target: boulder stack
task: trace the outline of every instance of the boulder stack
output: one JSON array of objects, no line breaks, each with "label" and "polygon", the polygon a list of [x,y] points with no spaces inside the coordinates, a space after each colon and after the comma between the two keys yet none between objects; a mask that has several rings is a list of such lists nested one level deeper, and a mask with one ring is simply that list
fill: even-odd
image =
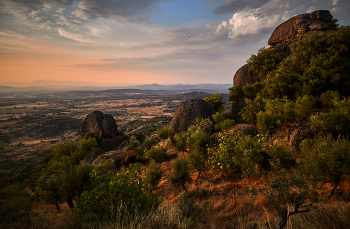
[{"label": "boulder stack", "polygon": [[113,138],[120,134],[118,132],[118,128],[117,124],[112,115],[106,114],[104,114],[100,111],[94,111],[86,116],[81,123],[80,122],[78,133],[79,137],[79,141],[83,139],[86,133],[93,132],[97,137],[102,138]]}]

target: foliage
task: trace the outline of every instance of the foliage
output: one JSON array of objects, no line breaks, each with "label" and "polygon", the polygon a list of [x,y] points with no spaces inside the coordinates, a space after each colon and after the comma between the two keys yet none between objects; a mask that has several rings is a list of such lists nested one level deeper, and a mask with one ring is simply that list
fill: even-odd
[{"label": "foliage", "polygon": [[187,131],[176,134],[174,138],[175,138],[176,142],[176,147],[178,151],[187,151],[187,147],[190,150],[194,150],[198,149],[205,154],[207,146],[211,144],[210,137],[210,133],[206,132],[204,127],[203,129],[199,124],[199,127],[194,126],[190,127]]},{"label": "foliage", "polygon": [[216,112],[212,117],[214,124],[215,122],[214,129],[217,130],[221,131],[231,126],[235,125],[235,121],[233,120],[233,116],[231,112],[229,111],[219,111],[221,112]]},{"label": "foliage", "polygon": [[[289,172],[276,163],[271,171],[266,174],[267,179],[261,180],[262,186],[253,187],[252,190],[253,193],[259,192],[266,196],[269,200],[272,208],[276,210],[281,220],[277,228],[282,229],[287,223],[290,216],[300,213],[309,212],[314,204],[319,201],[319,196],[318,191],[320,187],[317,181],[314,180],[302,173],[293,173]],[[289,208],[290,204],[292,207],[292,212]],[[261,175],[258,170],[257,174]]]},{"label": "foliage", "polygon": [[[333,100],[341,101],[342,97],[350,96],[350,92],[348,89],[350,85],[350,27],[341,27],[335,30],[330,30],[326,35],[322,36],[317,33],[302,37],[289,46],[292,54],[286,58],[283,54],[275,53],[273,49],[260,49],[257,55],[252,55],[248,62],[250,70],[254,72],[258,77],[260,81],[242,88],[237,87],[231,90],[230,95],[231,101],[245,99],[247,106],[242,110],[241,115],[244,122],[258,124],[261,133],[276,129],[285,121],[302,123],[312,117],[314,125],[314,129],[321,130],[325,133],[332,131],[332,126],[336,125],[338,129],[343,129],[339,132],[345,133],[343,123],[347,123],[347,118],[343,119],[335,124],[331,120],[336,120],[344,114],[346,118],[346,106],[340,109],[333,106],[336,104]],[[271,111],[271,104],[282,106],[290,104],[288,113]],[[321,109],[322,113],[317,114]],[[334,19],[333,23],[337,23]]]},{"label": "foliage", "polygon": [[283,53],[278,53],[273,49],[267,49],[263,48],[259,50],[257,55],[253,55],[248,59],[249,70],[256,74],[261,80],[265,79],[267,77],[268,73],[276,69],[277,69],[278,65],[282,62],[285,57]]},{"label": "foliage", "polygon": [[350,141],[345,138],[340,138],[336,140],[330,135],[328,135],[324,138],[319,135],[312,139],[308,139],[303,141],[300,145],[301,155],[298,162],[310,176],[317,178],[326,183],[331,183],[332,187],[332,190],[329,196],[331,196],[337,188],[340,182],[345,179],[346,176],[350,175]]},{"label": "foliage", "polygon": [[203,100],[209,104],[215,111],[219,111],[223,109],[223,105],[225,104],[222,100],[222,96],[217,93],[216,94],[212,94],[210,98],[206,97]]},{"label": "foliage", "polygon": [[166,139],[170,136],[171,138],[174,137],[175,134],[173,128],[170,126],[166,126],[159,128],[156,132],[156,136],[161,139]]},{"label": "foliage", "polygon": [[229,91],[229,98],[228,96],[229,101],[234,102],[232,103],[237,103],[238,105],[239,101],[240,101],[244,100],[244,96],[245,96],[244,92],[243,87],[239,85],[236,85],[230,88],[229,89],[230,93]]},{"label": "foliage", "polygon": [[[336,130],[339,136],[349,134],[350,122],[350,98],[345,98],[342,100],[339,99],[338,95],[334,95],[333,100],[331,94],[327,99],[326,96],[321,96],[321,100],[326,108],[326,112],[321,112],[311,116],[312,128],[317,131],[320,131],[325,136],[326,134]],[[330,93],[325,93],[327,95]]]},{"label": "foliage", "polygon": [[197,182],[205,165],[204,163],[205,157],[206,156],[202,153],[201,153],[199,149],[193,149],[195,150],[191,150],[188,154],[188,158],[190,163],[190,166],[194,169],[198,171],[198,175],[196,180]]},{"label": "foliage", "polygon": [[168,176],[168,180],[171,186],[173,186],[177,188],[182,187],[185,191],[186,189],[186,184],[188,183],[192,183],[192,179],[190,175],[190,165],[188,160],[183,156],[178,156],[172,163],[172,173]]},{"label": "foliage", "polygon": [[200,207],[198,205],[195,201],[195,199],[194,197],[190,197],[188,193],[185,191],[184,190],[182,194],[178,196],[178,206],[180,214],[185,217],[196,217],[201,211]]},{"label": "foliage", "polygon": [[92,169],[92,166],[84,163],[78,164],[90,151],[99,149],[95,138],[90,134],[86,134],[83,140],[82,140],[77,144],[73,143],[63,144],[59,144],[54,147],[52,155],[46,166],[42,171],[38,181],[41,199],[45,201],[56,205],[57,210],[60,210],[59,204],[65,199],[71,208],[74,207],[73,199],[78,198],[84,190],[89,188],[89,174]]},{"label": "foliage", "polygon": [[264,138],[254,137],[248,135],[246,136],[239,132],[236,136],[230,136],[226,135],[222,136],[219,140],[219,145],[208,149],[209,155],[209,161],[211,162],[212,168],[216,170],[221,173],[225,173],[232,169],[236,170],[236,172],[241,171],[241,175],[246,175],[254,168],[260,163],[262,162],[264,158],[262,153],[263,143]]},{"label": "foliage", "polygon": [[131,136],[131,137],[129,140],[129,144],[125,147],[122,149],[125,151],[132,151],[136,157],[136,158],[141,160],[145,159],[145,152],[146,152],[152,149],[152,147],[159,143],[158,142],[154,137],[147,137],[142,144],[137,140],[135,136]]},{"label": "foliage", "polygon": [[157,165],[155,161],[153,159],[149,164],[147,169],[146,174],[145,180],[153,187],[158,185],[161,180],[162,176],[164,172],[164,170],[162,170],[160,165]]},{"label": "foliage", "polygon": [[144,158],[148,160],[155,160],[157,162],[162,162],[167,160],[168,156],[167,152],[166,154],[166,149],[160,146],[156,146],[158,147],[153,147],[147,150],[145,150]]},{"label": "foliage", "polygon": [[[101,216],[113,218],[119,211],[121,219],[127,215],[133,215],[139,212],[147,212],[159,206],[160,202],[156,195],[151,192],[149,188],[149,184],[142,176],[142,167],[138,164],[132,164],[129,169],[125,169],[121,172],[118,172],[110,175],[108,182],[96,183],[93,187],[91,191],[85,191],[77,202],[77,206],[83,214],[94,213]],[[94,180],[99,180],[100,174],[91,173]]]}]

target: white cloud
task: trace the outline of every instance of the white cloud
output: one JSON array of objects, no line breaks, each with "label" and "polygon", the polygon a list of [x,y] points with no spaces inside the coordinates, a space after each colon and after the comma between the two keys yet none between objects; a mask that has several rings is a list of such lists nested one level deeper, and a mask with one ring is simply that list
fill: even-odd
[{"label": "white cloud", "polygon": [[61,28],[58,28],[58,31],[59,35],[60,35],[66,38],[80,42],[85,43],[94,43],[96,44],[97,42],[92,40],[83,38],[81,35],[79,35],[68,32]]}]

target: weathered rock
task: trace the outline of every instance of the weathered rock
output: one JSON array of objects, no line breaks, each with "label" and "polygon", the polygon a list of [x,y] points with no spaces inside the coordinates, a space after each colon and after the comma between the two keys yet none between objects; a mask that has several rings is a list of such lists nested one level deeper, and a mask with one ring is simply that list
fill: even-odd
[{"label": "weathered rock", "polygon": [[284,22],[277,27],[272,34],[268,42],[269,45],[273,46],[280,43],[286,42],[290,42],[297,39],[301,35],[306,33],[309,31],[316,31],[332,29],[331,28],[328,22],[330,22],[333,17],[328,10],[318,10],[308,14],[303,14],[295,16]]},{"label": "weathered rock", "polygon": [[231,136],[235,136],[240,132],[245,135],[249,135],[253,136],[257,135],[257,129],[255,125],[245,124],[239,124],[228,128],[223,131],[223,134]]},{"label": "weathered rock", "polygon": [[120,149],[120,150],[111,151],[104,153],[100,155],[94,160],[92,164],[96,164],[95,165],[99,164],[102,159],[112,159],[114,163],[113,166],[115,167],[112,169],[120,170],[124,168],[125,168],[132,163],[136,162],[135,157],[132,153],[128,152],[126,152]]},{"label": "weathered rock", "polygon": [[196,119],[199,118],[211,118],[212,115],[215,114],[215,110],[207,103],[201,99],[192,99],[180,105],[176,111],[172,120],[169,125],[173,127],[173,128],[176,133],[180,132],[185,131],[191,126],[196,124]]},{"label": "weathered rock", "polygon": [[292,131],[290,135],[289,148],[292,151],[299,150],[299,146],[302,141],[303,140],[315,136],[315,132],[311,129],[311,124],[307,123],[309,124],[304,124],[300,125],[293,130]]},{"label": "weathered rock", "polygon": [[107,151],[116,150],[123,142],[128,140],[130,138],[126,135],[118,135],[112,139],[110,138],[106,138],[102,139],[101,144],[101,149],[105,151]]},{"label": "weathered rock", "polygon": [[103,154],[103,152],[98,150],[94,150],[92,151],[86,155],[83,159],[83,161],[85,161],[89,163],[93,163],[93,161],[97,158],[102,154]]},{"label": "weathered rock", "polygon": [[81,123],[80,122],[78,133],[79,137],[79,141],[83,139],[86,133],[90,132],[94,132],[94,133],[97,137],[104,138],[113,138],[117,135],[119,134],[118,131],[118,127],[112,115],[106,114],[104,114],[100,111],[94,111],[86,116]]},{"label": "weathered rock", "polygon": [[240,124],[241,116],[239,113],[245,106],[246,108],[246,103],[244,101],[240,101],[237,105],[237,103],[230,103],[224,106],[224,111],[230,111],[233,116],[233,118],[237,125],[239,122]]},{"label": "weathered rock", "polygon": [[324,20],[322,21],[331,22],[333,18],[333,17],[328,10],[317,10],[310,13],[310,18],[313,19]]},{"label": "weathered rock", "polygon": [[234,76],[233,80],[233,84],[234,86],[238,85],[244,87],[244,86],[252,84],[258,81],[258,79],[256,75],[251,71],[249,71],[249,68],[247,63],[237,70],[237,71]]}]

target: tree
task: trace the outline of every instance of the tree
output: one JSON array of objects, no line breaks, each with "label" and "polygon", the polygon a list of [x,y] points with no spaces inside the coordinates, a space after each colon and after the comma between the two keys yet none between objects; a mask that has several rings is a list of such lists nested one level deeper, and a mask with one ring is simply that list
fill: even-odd
[{"label": "tree", "polygon": [[298,162],[307,173],[308,174],[313,177],[316,178],[325,183],[331,183],[332,188],[328,197],[330,198],[338,187],[341,181],[345,179],[346,176],[350,175],[350,141],[345,138],[340,138],[336,140],[329,133],[325,138],[320,135],[312,139],[304,140],[300,145],[301,155]]},{"label": "tree", "polygon": [[203,100],[209,104],[215,111],[218,111],[223,109],[223,105],[225,104],[222,100],[222,96],[217,93],[215,94],[213,94],[209,97],[211,98],[205,97]]},{"label": "tree", "polygon": [[172,173],[168,176],[168,180],[171,186],[173,186],[177,188],[182,187],[185,191],[186,189],[186,184],[188,183],[192,183],[192,179],[190,175],[190,166],[188,160],[183,156],[178,156],[172,163],[171,168],[172,166]]},{"label": "tree", "polygon": [[[99,174],[95,171],[92,172],[92,179],[96,182],[93,182],[91,191],[86,191],[82,194],[77,203],[77,206],[83,214],[94,213],[105,217],[112,218],[119,216],[123,219],[127,216],[131,217],[140,212],[147,212],[159,206],[160,202],[159,198],[149,189],[149,184],[142,175],[142,168],[137,162],[121,172],[103,174]],[[108,182],[98,182],[101,178]]]},{"label": "tree", "polygon": [[229,89],[230,93],[229,94],[229,98],[228,96],[229,101],[230,101],[237,104],[241,101],[244,100],[245,94],[242,86],[238,85],[236,85],[234,86],[230,88]]}]

